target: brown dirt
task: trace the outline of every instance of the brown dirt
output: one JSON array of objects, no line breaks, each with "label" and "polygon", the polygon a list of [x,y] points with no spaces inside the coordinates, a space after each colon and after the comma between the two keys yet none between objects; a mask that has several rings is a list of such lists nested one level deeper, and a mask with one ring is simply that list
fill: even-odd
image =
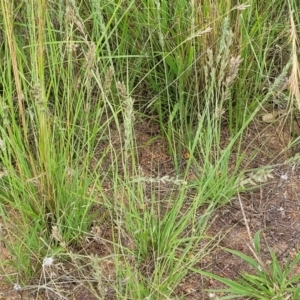
[{"label": "brown dirt", "polygon": [[[275,252],[280,262],[284,263],[288,258],[293,258],[300,249],[300,195],[300,164],[294,163],[285,163],[289,157],[295,154],[296,148],[287,152],[281,152],[290,141],[290,134],[288,128],[278,123],[267,126],[258,119],[249,128],[244,136],[243,148],[250,154],[255,150],[258,154],[255,159],[242,163],[249,168],[255,168],[270,165],[276,165],[272,169],[273,178],[252,190],[240,194],[240,199],[247,219],[244,219],[238,197],[229,204],[219,208],[211,219],[207,234],[220,237],[219,246],[235,249],[251,256],[249,233],[245,227],[247,221],[252,237],[258,230],[262,230],[262,259],[266,262],[269,258],[268,247]],[[159,129],[157,125],[151,123],[141,122],[135,128],[135,136],[138,144],[137,157],[141,170],[145,177],[174,176],[174,171],[172,161],[166,150],[166,143],[159,135]],[[107,278],[114,279],[114,263],[108,259],[103,259],[113,253],[113,248],[104,242],[112,239],[112,225],[108,223],[100,226],[95,224],[90,237],[82,248],[78,247],[72,251],[89,255],[95,255],[101,259],[99,263]],[[217,247],[215,251],[203,261],[199,262],[198,266],[226,278],[237,278],[242,271],[251,272],[250,268],[239,259]],[[218,282],[204,278],[199,275],[189,274],[175,291],[178,296],[182,296],[186,299],[209,299],[208,293],[203,292],[203,288],[217,288],[221,286]],[[91,286],[86,286],[75,279],[83,275],[72,269],[71,265],[68,270],[55,271],[61,275],[62,282],[68,273],[69,282],[62,286],[66,292],[67,299],[82,300],[95,300]],[[18,293],[10,286],[0,284],[0,299],[58,299],[57,295],[49,293],[32,294],[28,292]],[[2,245],[0,249],[0,260],[10,260],[9,252]],[[103,295],[103,299],[115,299],[113,291],[107,289]],[[120,138],[116,131],[115,138],[112,143],[116,150],[120,145]],[[123,243],[130,248],[130,237],[124,236]],[[224,146],[227,142],[227,138],[224,134],[223,140]],[[103,150],[104,145],[99,145],[99,152]],[[183,153],[183,161],[187,154]],[[234,165],[234,152],[232,156]]]}]

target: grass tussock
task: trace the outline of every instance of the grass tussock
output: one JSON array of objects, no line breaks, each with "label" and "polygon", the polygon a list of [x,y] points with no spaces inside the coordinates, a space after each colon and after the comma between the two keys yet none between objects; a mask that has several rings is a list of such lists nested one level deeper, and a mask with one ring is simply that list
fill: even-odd
[{"label": "grass tussock", "polygon": [[[1,262],[1,280],[9,282],[16,292],[34,291],[47,297],[69,298],[72,284],[82,285],[99,299],[179,299],[184,296],[179,288],[188,274],[197,273],[194,267],[207,257],[219,243],[217,238],[206,235],[207,226],[217,208],[229,202],[241,190],[246,191],[249,185],[262,183],[262,179],[244,179],[246,155],[242,147],[242,140],[246,129],[278,90],[278,86],[288,77],[289,92],[281,91],[289,99],[286,116],[291,118],[300,106],[299,81],[299,23],[296,1],[278,1],[273,5],[254,1],[237,5],[232,1],[152,1],[136,0],[108,1],[65,1],[50,2],[45,0],[11,1],[1,0],[0,83],[0,192],[1,240],[11,259]],[[172,164],[172,174],[161,172],[146,174],[139,156],[141,146],[139,124],[150,120],[149,127],[158,124],[160,132],[146,142],[162,138],[166,146],[160,155],[168,155]]]}]

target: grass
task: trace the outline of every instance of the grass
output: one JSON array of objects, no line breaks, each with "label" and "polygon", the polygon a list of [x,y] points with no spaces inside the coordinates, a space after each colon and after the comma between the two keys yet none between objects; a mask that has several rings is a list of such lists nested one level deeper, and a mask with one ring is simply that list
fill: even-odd
[{"label": "grass", "polygon": [[213,292],[226,293],[229,295],[221,298],[222,299],[232,299],[242,297],[250,297],[250,299],[259,299],[263,300],[270,299],[296,299],[300,296],[299,281],[300,276],[297,272],[297,268],[300,258],[300,253],[297,253],[293,260],[288,260],[285,264],[285,266],[281,266],[274,252],[269,249],[270,259],[265,263],[261,256],[260,231],[255,234],[253,241],[254,246],[252,250],[254,255],[255,259],[240,252],[230,249],[223,249],[236,256],[240,257],[243,261],[254,269],[256,274],[242,274],[242,278],[239,278],[237,282],[226,278],[200,270],[194,269],[194,271],[217,280],[225,284],[228,288],[216,290]]},{"label": "grass", "polygon": [[[237,251],[230,250],[230,252],[240,257],[247,263],[255,268],[258,275],[242,274],[243,278],[237,282],[231,281],[233,280],[223,278],[216,275],[200,271],[200,273],[206,276],[211,277],[225,284],[229,289],[220,289],[215,291],[229,294],[229,296],[222,297],[221,299],[232,299],[242,297],[253,297],[249,299],[264,299],[262,300],[271,299],[297,299],[299,296],[299,289],[298,285],[299,280],[299,276],[295,275],[291,277],[291,273],[294,269],[295,265],[299,263],[299,254],[293,261],[289,262],[282,268],[276,258],[275,254],[271,252],[272,258],[272,265],[267,268],[261,269],[257,261]],[[198,270],[195,270],[196,273]]]},{"label": "grass", "polygon": [[[298,48],[299,24],[296,1],[278,1],[266,8],[264,3],[251,2],[247,4],[235,5],[229,1],[213,4],[209,1],[164,1],[125,0],[100,2],[92,0],[84,2],[10,1],[1,0],[1,79],[0,202],[1,221],[7,234],[1,238],[13,259],[1,263],[4,278],[20,293],[27,290],[56,294],[66,298],[60,290],[60,284],[66,277],[59,264],[71,266],[77,275],[69,275],[68,281],[85,284],[100,300],[111,294],[114,299],[174,299],[179,285],[196,264],[209,255],[218,244],[217,239],[206,235],[207,225],[213,212],[230,201],[241,190],[248,189],[243,174],[248,170],[241,167],[246,155],[241,145],[245,130],[258,113],[277,91],[284,78],[291,75],[287,115],[291,116],[299,106],[299,89]],[[174,175],[145,176],[137,156],[139,141],[136,135],[139,120],[151,120],[159,125],[161,134],[152,140],[163,137],[174,166]],[[94,256],[87,251],[90,239],[105,244],[106,250],[103,256]],[[108,228],[108,237],[103,238],[103,228]],[[192,171],[195,176],[192,181],[187,178]]]}]

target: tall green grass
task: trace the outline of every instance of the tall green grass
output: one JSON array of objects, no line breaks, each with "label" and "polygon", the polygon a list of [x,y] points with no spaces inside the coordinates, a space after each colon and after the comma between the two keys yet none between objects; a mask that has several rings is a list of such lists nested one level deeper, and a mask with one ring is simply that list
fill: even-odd
[{"label": "tall green grass", "polygon": [[[296,3],[280,1],[266,9],[265,5],[250,1],[249,5],[237,5],[230,1],[145,1],[141,0],[49,2],[45,0],[11,1],[1,0],[1,53],[0,70],[1,82],[0,157],[1,169],[0,188],[1,220],[8,235],[2,238],[5,246],[12,254],[12,264],[18,278],[7,273],[4,277],[23,288],[37,289],[37,274],[41,276],[38,282],[43,288],[53,292],[63,278],[49,278],[45,271],[55,267],[56,261],[76,266],[79,275],[73,281],[84,282],[100,299],[105,297],[105,290],[111,291],[117,299],[170,299],[190,268],[211,252],[217,242],[204,234],[212,212],[219,206],[229,202],[239,189],[237,182],[241,181],[241,164],[244,159],[241,142],[245,130],[263,104],[269,99],[277,85],[289,72],[291,63],[285,36],[289,29],[289,12],[297,9]],[[136,153],[140,142],[135,139],[135,122],[142,118],[158,123],[174,165],[174,176],[146,177],[141,170]],[[111,240],[104,240],[112,252],[104,257],[74,254],[74,249],[87,247],[89,238],[97,240],[96,231],[104,225],[110,229]],[[110,276],[101,272],[100,265],[105,262],[112,264]],[[230,136],[228,144],[221,144],[225,135]],[[195,179],[191,182],[187,178],[192,171]],[[2,263],[4,275],[8,264]],[[237,158],[232,165],[232,152]],[[182,151],[187,151],[188,156],[184,159]],[[54,262],[44,258],[54,257]]]}]

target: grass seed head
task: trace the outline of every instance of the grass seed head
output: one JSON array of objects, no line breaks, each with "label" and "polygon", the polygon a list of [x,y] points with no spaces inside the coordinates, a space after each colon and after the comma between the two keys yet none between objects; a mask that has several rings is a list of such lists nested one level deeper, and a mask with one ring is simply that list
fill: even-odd
[{"label": "grass seed head", "polygon": [[244,60],[242,59],[241,58],[239,54],[237,57],[231,57],[229,64],[228,72],[227,77],[225,83],[226,87],[230,86],[234,81],[237,76],[239,68],[240,63]]}]

